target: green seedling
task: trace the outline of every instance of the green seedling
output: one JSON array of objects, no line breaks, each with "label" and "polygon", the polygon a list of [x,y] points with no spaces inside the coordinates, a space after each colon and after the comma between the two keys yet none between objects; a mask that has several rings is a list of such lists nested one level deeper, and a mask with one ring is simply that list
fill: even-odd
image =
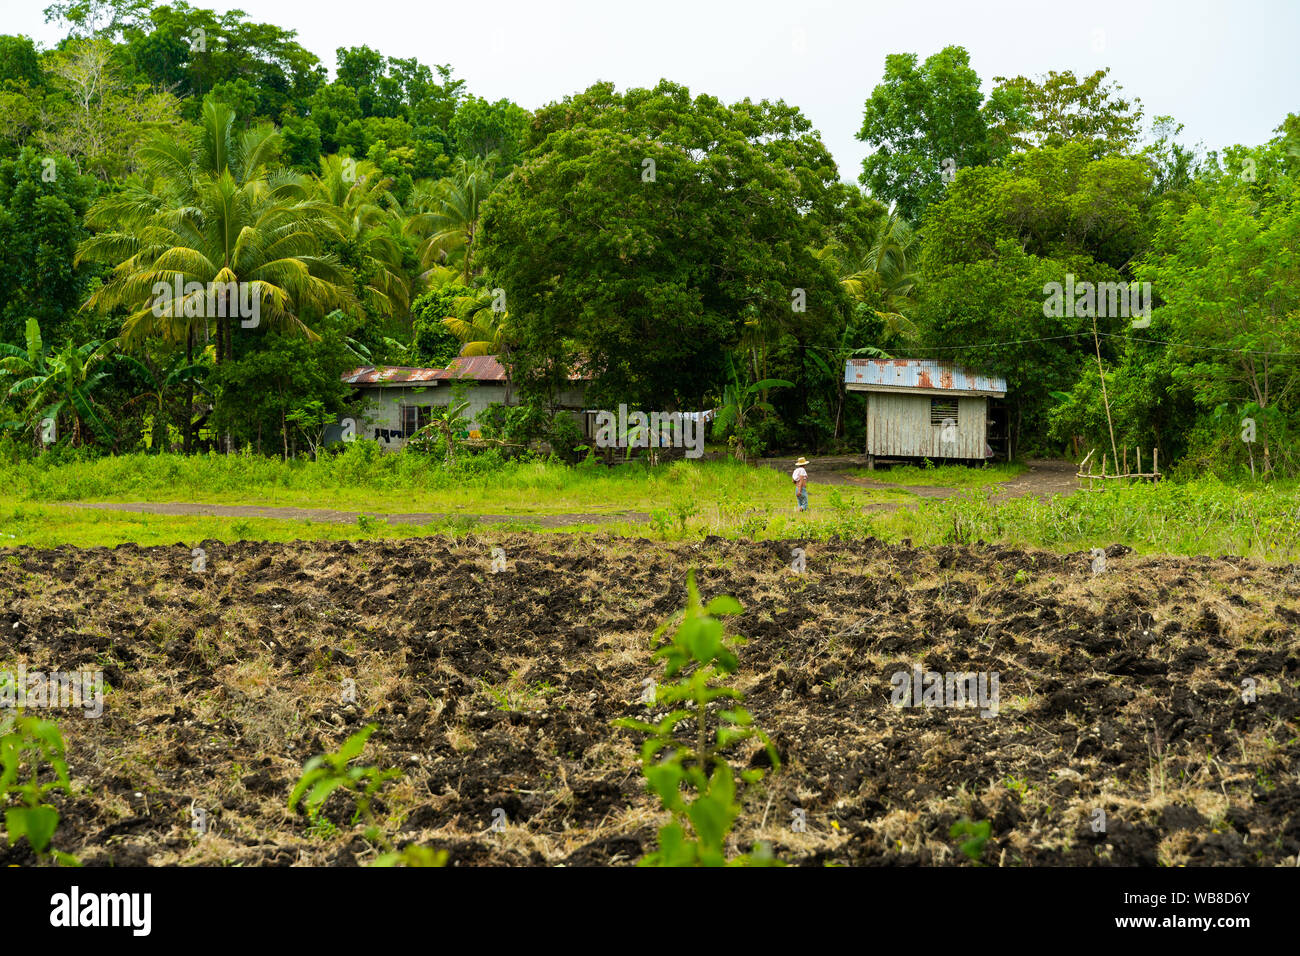
[{"label": "green seedling", "polygon": [[728,761],[727,752],[747,739],[761,740],[773,770],[779,770],[779,758],[767,735],[754,725],[751,715],[739,702],[744,694],[721,682],[737,671],[739,661],[732,648],[740,644],[740,639],[726,634],[721,617],[742,612],[734,597],[718,597],[702,606],[692,570],[688,577],[688,604],[675,631],[665,637],[676,616],[656,629],[654,659],[665,664],[664,679],[657,684],[655,704],[670,707],[669,713],[654,724],[630,718],[614,721],[615,725],[647,734],[640,759],[648,787],[674,819],[659,830],[659,848],[639,861],[644,866],[778,865],[769,848],[757,843],[752,852],[728,861],[726,849],[728,837],[741,808],[737,796],[737,777],[745,784],[757,783],[765,771],[751,768],[737,773]]},{"label": "green seedling", "polygon": [[[24,836],[39,858],[73,866],[80,865],[73,855],[49,848],[61,818],[58,810],[46,801],[46,796],[56,790],[72,793],[65,757],[65,746],[56,723],[20,715],[13,721],[12,726],[0,739],[0,806],[4,806],[4,820],[9,846]],[[53,780],[41,781],[43,767],[53,771]]]},{"label": "green seedling", "polygon": [[303,774],[291,793],[288,806],[291,811],[301,802],[314,827],[320,827],[320,813],[324,804],[335,791],[343,790],[351,794],[356,805],[353,823],[364,819],[366,826],[363,832],[365,839],[383,851],[371,865],[382,867],[399,865],[439,867],[445,865],[448,853],[413,844],[398,851],[380,826],[371,806],[371,799],[388,781],[401,775],[396,771],[352,763],[360,755],[376,726],[370,725],[347,739],[335,753],[311,757],[304,766]]}]

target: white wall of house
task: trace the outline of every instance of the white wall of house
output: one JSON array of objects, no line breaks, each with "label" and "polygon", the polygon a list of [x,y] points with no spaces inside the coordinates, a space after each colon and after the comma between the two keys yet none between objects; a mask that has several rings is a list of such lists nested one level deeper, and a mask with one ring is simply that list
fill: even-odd
[{"label": "white wall of house", "polygon": [[[470,385],[463,390],[445,381],[409,385],[359,386],[363,402],[357,425],[357,439],[378,440],[383,450],[396,450],[405,446],[407,437],[403,427],[403,406],[426,407],[447,406],[453,399],[470,403],[463,414],[472,421],[471,429],[478,428],[480,415],[491,403],[506,403],[506,387],[504,382],[482,382]],[[583,392],[579,388],[560,394],[557,403],[560,407],[578,409],[582,408]],[[511,388],[511,404],[518,403],[518,388]],[[423,422],[423,417],[417,413],[415,421]]]}]

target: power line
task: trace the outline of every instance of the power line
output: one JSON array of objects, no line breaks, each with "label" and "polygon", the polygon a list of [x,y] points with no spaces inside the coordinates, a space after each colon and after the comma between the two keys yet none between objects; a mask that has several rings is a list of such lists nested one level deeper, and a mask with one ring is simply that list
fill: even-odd
[{"label": "power line", "polygon": [[[1131,336],[1132,340],[1181,348],[1266,356],[1300,357],[1300,352],[1274,351],[1259,350],[1237,349],[1222,347],[1193,345],[1184,343],[1174,342]],[[1099,333],[1109,337],[1125,337],[1118,333]]]},{"label": "power line", "polygon": [[[1208,351],[1276,357],[1300,357],[1300,352],[1256,350],[1198,345],[1126,335],[1122,333],[1098,332],[1099,335],[1112,338],[1121,338],[1153,344],[1159,344],[1169,347]],[[992,349],[1013,345],[1030,344],[1089,336],[1092,332],[1078,332],[1054,336],[968,345],[909,347],[908,351],[919,352],[955,351],[979,349]],[[834,353],[838,353],[845,350],[828,347],[809,345],[805,348]]]}]

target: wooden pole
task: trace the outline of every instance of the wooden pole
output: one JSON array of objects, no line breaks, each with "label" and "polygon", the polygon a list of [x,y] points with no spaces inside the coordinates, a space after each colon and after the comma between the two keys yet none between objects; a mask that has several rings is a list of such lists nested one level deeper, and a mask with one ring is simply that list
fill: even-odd
[{"label": "wooden pole", "polygon": [[1158,481],[1159,477],[1158,462],[1158,446],[1153,446],[1153,480]]},{"label": "wooden pole", "polygon": [[1140,446],[1136,446],[1137,464],[1137,472],[1140,478],[1142,473],[1141,458],[1141,453]]},{"label": "wooden pole", "polygon": [[1126,444],[1123,448],[1123,464],[1121,474],[1124,475],[1128,475],[1127,456],[1127,448]]},{"label": "wooden pole", "polygon": [[1115,462],[1118,467],[1119,457],[1116,448],[1113,425],[1106,387],[1104,369],[1100,352],[1099,337],[1095,313],[1092,320],[1094,339],[1099,370],[1099,374],[1104,406],[1106,411],[1109,433]]}]

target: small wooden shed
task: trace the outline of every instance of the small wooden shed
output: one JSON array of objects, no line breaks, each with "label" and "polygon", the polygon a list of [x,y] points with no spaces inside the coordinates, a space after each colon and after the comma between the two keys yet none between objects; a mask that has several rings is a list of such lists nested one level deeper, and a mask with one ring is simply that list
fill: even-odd
[{"label": "small wooden shed", "polygon": [[984,461],[996,455],[995,445],[1004,447],[1005,436],[990,408],[990,400],[1005,398],[1006,380],[933,360],[907,359],[851,359],[845,364],[845,389],[867,393],[866,450],[869,467],[874,467],[876,458]]}]

